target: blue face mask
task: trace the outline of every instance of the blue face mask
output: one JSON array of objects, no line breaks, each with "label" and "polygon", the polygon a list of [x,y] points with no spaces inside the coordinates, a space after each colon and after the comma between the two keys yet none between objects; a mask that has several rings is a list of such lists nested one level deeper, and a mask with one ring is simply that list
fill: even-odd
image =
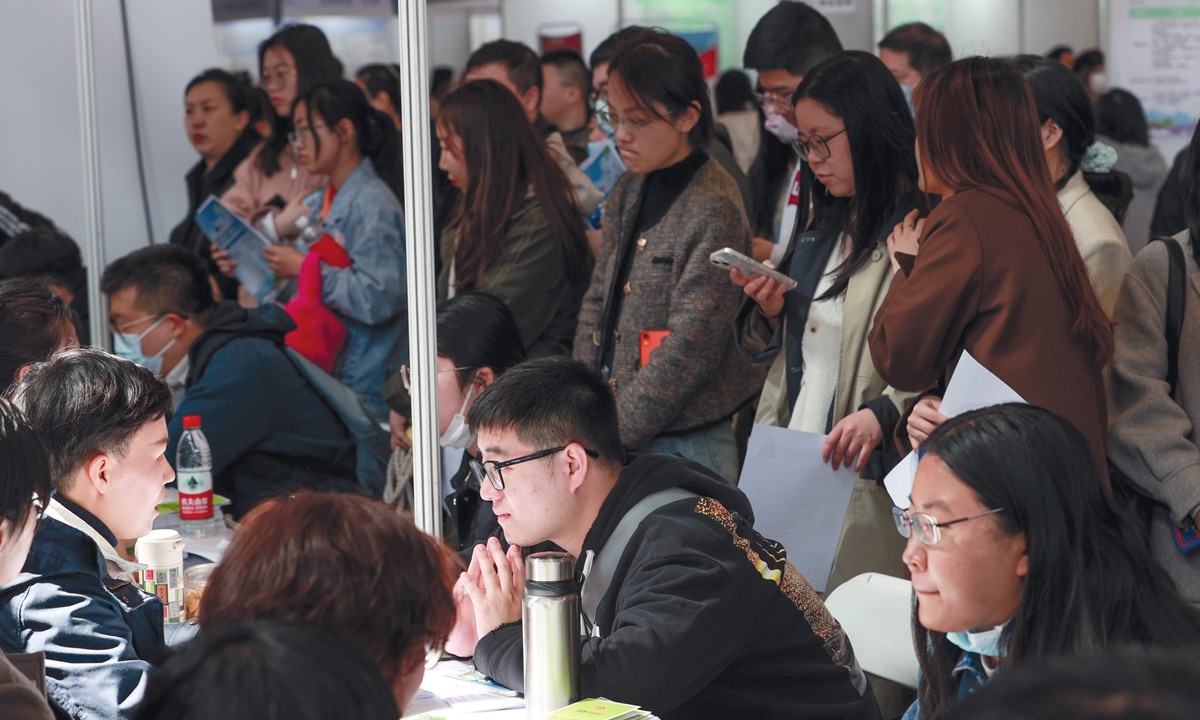
[{"label": "blue face mask", "polygon": [[915,108],[913,102],[913,95],[916,85],[905,85],[901,84],[900,86],[906,102],[909,108],[911,114],[915,116]]},{"label": "blue face mask", "polygon": [[988,630],[976,632],[952,632],[946,634],[947,639],[952,643],[965,651],[989,657],[1002,657],[1004,653],[1000,643],[1007,623]]},{"label": "blue face mask", "polygon": [[113,344],[114,354],[143,366],[158,375],[162,375],[163,356],[175,342],[174,337],[155,355],[147,357],[142,350],[141,340],[166,320],[165,315],[140,334],[113,332]]}]

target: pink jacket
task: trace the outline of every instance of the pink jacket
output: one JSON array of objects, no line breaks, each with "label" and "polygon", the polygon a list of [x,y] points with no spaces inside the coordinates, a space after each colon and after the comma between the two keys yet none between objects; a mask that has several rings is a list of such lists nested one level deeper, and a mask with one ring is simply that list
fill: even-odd
[{"label": "pink jacket", "polygon": [[303,166],[296,166],[296,179],[292,180],[292,170],[295,163],[291,154],[285,150],[280,156],[280,170],[269,177],[264,174],[258,163],[258,157],[264,144],[260,142],[238,166],[234,172],[234,183],[226,192],[221,199],[228,207],[244,219],[257,226],[263,215],[270,209],[266,203],[277,195],[286,202],[298,197],[302,198],[324,186],[328,181],[327,176],[310,174]]}]

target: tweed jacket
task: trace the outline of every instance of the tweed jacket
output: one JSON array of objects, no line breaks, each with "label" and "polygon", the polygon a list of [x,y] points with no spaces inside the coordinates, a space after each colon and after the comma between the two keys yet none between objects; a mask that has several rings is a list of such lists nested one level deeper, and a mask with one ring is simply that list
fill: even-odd
[{"label": "tweed jacket", "polygon": [[[711,253],[726,246],[750,256],[752,239],[737,186],[716,161],[709,159],[698,171],[662,219],[638,238],[617,327],[610,382],[615,389],[622,442],[632,450],[663,434],[677,435],[703,428],[732,415],[760,391],[767,368],[750,365],[734,347],[731,324],[739,305],[741,292],[709,259]],[[619,249],[637,221],[639,198],[645,183],[644,176],[628,172],[619,179],[609,197],[601,250],[580,312],[573,356],[594,366],[598,335],[610,280],[616,271]],[[639,336],[645,330],[670,330],[646,366],[640,367]]]},{"label": "tweed jacket", "polygon": [[1200,270],[1193,257],[1187,230],[1174,237],[1183,245],[1186,266],[1185,309],[1180,342],[1177,388],[1172,398],[1167,381],[1168,347],[1165,333],[1169,260],[1166,246],[1153,241],[1140,251],[1124,281],[1115,311],[1116,356],[1109,376],[1111,409],[1108,449],[1110,460],[1156,502],[1150,530],[1151,552],[1172,577],[1186,600],[1200,606],[1200,550],[1185,554],[1178,550],[1171,529],[1172,521],[1184,527],[1200,508],[1200,441],[1195,430],[1200,418],[1200,359],[1193,350],[1200,345]]}]

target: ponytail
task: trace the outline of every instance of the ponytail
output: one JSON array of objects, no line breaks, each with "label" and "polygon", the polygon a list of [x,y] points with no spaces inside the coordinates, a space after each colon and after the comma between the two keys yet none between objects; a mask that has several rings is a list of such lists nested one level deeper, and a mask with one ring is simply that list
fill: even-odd
[{"label": "ponytail", "polygon": [[[370,160],[380,178],[388,185],[399,202],[403,205],[403,188],[401,154],[399,135],[390,116],[371,107],[361,89],[354,83],[344,80],[337,80],[316,86],[298,98],[297,103],[304,101],[310,117],[315,111],[331,128],[345,118],[351,121],[355,129],[357,149],[361,156]],[[319,153],[319,140],[314,135],[314,142]]]}]

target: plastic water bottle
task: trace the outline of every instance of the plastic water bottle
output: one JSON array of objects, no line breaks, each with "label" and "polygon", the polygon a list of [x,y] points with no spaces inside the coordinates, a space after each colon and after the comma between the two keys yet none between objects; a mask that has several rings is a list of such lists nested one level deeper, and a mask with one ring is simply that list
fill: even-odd
[{"label": "plastic water bottle", "polygon": [[213,500],[212,459],[210,447],[201,427],[201,417],[197,415],[187,415],[182,420],[184,431],[178,444],[176,470],[180,509],[180,529],[183,536],[197,538],[210,536],[215,534]]}]

